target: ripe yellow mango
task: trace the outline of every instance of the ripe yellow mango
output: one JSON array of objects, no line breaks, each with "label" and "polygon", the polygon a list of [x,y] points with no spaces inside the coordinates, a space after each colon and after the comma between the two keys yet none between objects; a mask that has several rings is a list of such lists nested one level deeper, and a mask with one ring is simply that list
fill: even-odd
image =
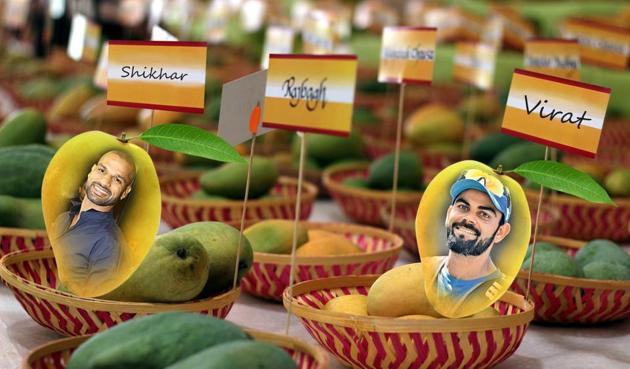
[{"label": "ripe yellow mango", "polygon": [[367,316],[367,295],[349,295],[339,296],[334,298],[326,303],[323,310],[356,315]]},{"label": "ripe yellow mango", "polygon": [[296,252],[296,256],[335,256],[362,253],[364,250],[359,247],[346,238],[340,235],[332,234],[331,235],[311,241],[311,240],[299,247]]}]

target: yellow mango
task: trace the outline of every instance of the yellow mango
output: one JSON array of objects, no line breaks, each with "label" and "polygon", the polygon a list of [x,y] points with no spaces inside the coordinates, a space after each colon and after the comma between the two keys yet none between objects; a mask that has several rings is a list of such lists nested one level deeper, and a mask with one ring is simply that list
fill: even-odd
[{"label": "yellow mango", "polygon": [[326,303],[323,310],[356,315],[367,316],[367,296],[363,295],[345,295],[336,297]]},{"label": "yellow mango", "polygon": [[311,241],[310,240],[298,248],[296,252],[296,256],[335,256],[352,254],[356,254],[364,252],[362,249],[343,236],[332,234],[332,235]]},{"label": "yellow mango", "polygon": [[432,316],[426,315],[415,314],[413,315],[408,315],[399,317],[396,319],[407,320],[433,320],[438,318]]}]

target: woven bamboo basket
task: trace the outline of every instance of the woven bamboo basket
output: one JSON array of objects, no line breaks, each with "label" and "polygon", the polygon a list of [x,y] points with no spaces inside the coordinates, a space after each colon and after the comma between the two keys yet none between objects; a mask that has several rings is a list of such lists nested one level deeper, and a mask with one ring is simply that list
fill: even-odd
[{"label": "woven bamboo basket", "polygon": [[[382,191],[367,189],[348,187],[342,184],[346,179],[356,177],[367,178],[369,164],[365,163],[350,163],[330,167],[323,172],[323,182],[325,187],[333,198],[341,208],[345,215],[358,223],[372,225],[381,225],[381,217],[380,213],[381,209],[391,203],[391,191]],[[422,196],[422,192],[397,192],[397,207],[402,208],[413,208],[417,210],[418,205]]]},{"label": "woven bamboo basket", "polygon": [[111,301],[92,298],[82,298],[56,290],[58,284],[56,263],[51,248],[41,251],[15,252],[0,258],[0,276],[10,288],[26,312],[39,324],[67,336],[75,336],[96,333],[135,317],[167,311],[190,311],[225,318],[240,293],[239,288],[211,298],[180,303],[167,304],[161,303],[138,303]]},{"label": "woven bamboo basket", "polygon": [[[560,212],[560,218],[552,233],[556,236],[575,239],[588,240],[603,238],[619,242],[630,241],[630,198],[612,198],[617,206],[588,202],[575,197],[558,193],[546,198],[544,203]],[[526,194],[530,207],[536,208],[538,200],[538,191],[526,190]]]},{"label": "woven bamboo basket", "polygon": [[[397,207],[392,229],[392,232],[402,237],[405,249],[417,257],[419,256],[419,252],[417,242],[415,230],[415,224],[417,213],[417,206],[415,210],[411,207]],[[551,233],[561,217],[557,210],[549,208],[545,208],[540,215],[538,233],[542,235],[552,234]],[[388,226],[391,212],[391,206],[387,205],[381,209],[381,218],[383,226]],[[534,225],[535,213],[532,211],[532,233],[534,230]]]},{"label": "woven bamboo basket", "polygon": [[[320,229],[343,235],[363,249],[366,253],[338,256],[296,257],[296,268],[295,281],[299,282],[322,278],[341,276],[375,274],[382,274],[393,267],[402,249],[402,239],[394,234],[376,228],[346,224],[302,222],[302,226],[308,229]],[[252,268],[249,273],[245,275],[241,283],[241,287],[243,291],[259,297],[281,301],[283,292],[289,285],[291,255],[254,252],[254,260]]]},{"label": "woven bamboo basket", "polygon": [[[593,324],[624,319],[630,316],[630,281],[595,280],[591,279],[568,277],[543,273],[533,272],[530,290],[530,295],[535,305],[535,321],[569,324]],[[550,242],[566,250],[569,255],[573,256],[586,242],[564,238],[547,236],[540,238],[540,241]],[[510,289],[520,294],[524,294],[527,289],[528,270],[520,270]]]},{"label": "woven bamboo basket", "polygon": [[492,306],[501,314],[497,317],[481,318],[419,320],[403,320],[383,317],[361,316],[321,310],[323,306],[334,297],[351,294],[361,294],[366,295],[378,276],[357,276],[324,279],[300,283],[293,287],[293,297],[286,290],[283,296],[284,306],[291,309],[315,340],[346,365],[361,369],[446,368],[484,368],[491,367],[511,356],[519,346],[534,315],[532,303],[526,303],[522,296],[509,291]]},{"label": "woven bamboo basket", "polygon": [[[319,347],[305,343],[301,341],[291,337],[248,329],[244,330],[256,340],[270,343],[278,346],[285,350],[293,359],[296,363],[299,369],[327,369],[329,365],[329,359],[325,351]],[[81,344],[91,337],[89,334],[83,336],[60,339],[47,343],[36,348],[29,353],[22,363],[22,369],[65,369],[66,365],[72,354]]]},{"label": "woven bamboo basket", "polygon": [[[165,222],[174,228],[195,222],[206,221],[218,221],[233,224],[240,221],[242,210],[242,200],[201,200],[188,198],[190,194],[199,189],[199,173],[192,173],[174,176],[160,181],[162,192],[162,217]],[[247,221],[252,222],[268,219],[294,219],[296,199],[297,179],[281,176],[272,192],[273,194],[282,195],[277,198],[248,200]],[[318,191],[316,186],[304,180],[302,190],[302,198],[300,219],[305,220],[310,216]]]},{"label": "woven bamboo basket", "polygon": [[38,251],[50,247],[50,244],[45,230],[37,230],[14,228],[0,227],[0,258],[14,251]]}]

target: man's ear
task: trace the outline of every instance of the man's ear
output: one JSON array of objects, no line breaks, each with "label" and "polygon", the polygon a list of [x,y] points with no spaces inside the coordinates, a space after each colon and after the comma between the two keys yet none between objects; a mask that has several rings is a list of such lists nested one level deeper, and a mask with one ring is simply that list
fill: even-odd
[{"label": "man's ear", "polygon": [[132,189],[132,185],[128,185],[124,191],[123,192],[120,198],[121,200],[125,199],[131,190]]},{"label": "man's ear", "polygon": [[498,243],[502,241],[509,234],[511,230],[511,226],[509,223],[505,223],[499,227],[495,235],[494,239],[494,243]]}]

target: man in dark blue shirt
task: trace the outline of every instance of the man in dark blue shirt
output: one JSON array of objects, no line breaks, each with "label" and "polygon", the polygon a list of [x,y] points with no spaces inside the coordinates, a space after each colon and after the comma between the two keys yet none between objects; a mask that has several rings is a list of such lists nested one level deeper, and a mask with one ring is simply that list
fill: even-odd
[{"label": "man in dark blue shirt", "polygon": [[79,197],[72,200],[70,210],[60,214],[55,222],[54,231],[59,245],[57,258],[60,269],[61,280],[69,291],[85,296],[89,295],[92,288],[109,279],[117,272],[125,242],[124,237],[116,222],[114,215],[114,207],[129,195],[133,185],[136,170],[132,157],[123,151],[110,151],[101,156],[97,163],[93,165],[81,190]]}]

